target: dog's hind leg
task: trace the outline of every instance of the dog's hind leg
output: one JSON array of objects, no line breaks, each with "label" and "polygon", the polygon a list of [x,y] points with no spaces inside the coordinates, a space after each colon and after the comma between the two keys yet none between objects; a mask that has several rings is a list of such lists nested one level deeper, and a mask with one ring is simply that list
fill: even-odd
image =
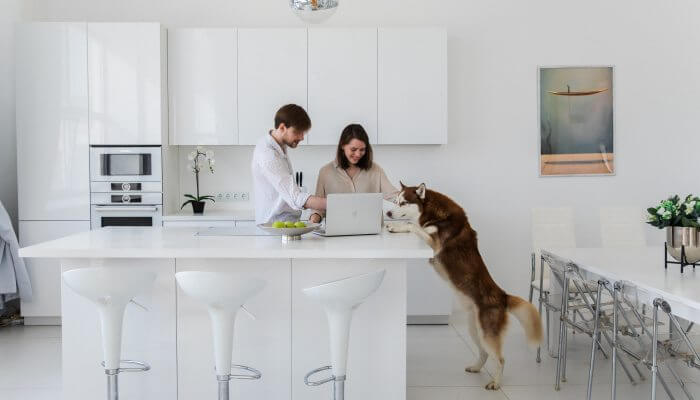
[{"label": "dog's hind leg", "polygon": [[468,324],[468,330],[471,338],[477,347],[479,352],[478,359],[475,364],[472,365],[465,368],[465,371],[471,373],[478,373],[482,369],[488,358],[488,354],[484,348],[482,344],[482,340],[478,330],[478,323],[475,310],[472,310],[470,320]]},{"label": "dog's hind leg", "polygon": [[488,355],[491,356],[496,363],[496,369],[493,375],[493,381],[490,382],[484,387],[488,390],[499,390],[501,386],[501,382],[504,366],[504,359],[502,355],[502,337],[499,335],[489,335],[484,337],[483,341],[483,345]]}]

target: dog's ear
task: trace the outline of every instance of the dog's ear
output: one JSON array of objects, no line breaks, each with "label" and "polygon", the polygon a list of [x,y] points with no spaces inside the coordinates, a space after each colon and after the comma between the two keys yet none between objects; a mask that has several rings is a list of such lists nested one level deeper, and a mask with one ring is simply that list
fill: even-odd
[{"label": "dog's ear", "polygon": [[400,180],[399,182],[402,190],[406,188],[406,184],[405,186]]},{"label": "dog's ear", "polygon": [[423,183],[421,183],[416,190],[416,194],[421,200],[425,199],[426,189],[426,185]]}]

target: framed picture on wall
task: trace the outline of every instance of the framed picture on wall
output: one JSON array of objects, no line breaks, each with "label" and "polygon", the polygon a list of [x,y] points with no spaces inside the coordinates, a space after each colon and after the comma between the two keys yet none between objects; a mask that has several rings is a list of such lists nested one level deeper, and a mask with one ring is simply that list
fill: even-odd
[{"label": "framed picture on wall", "polygon": [[539,90],[540,155],[540,176],[587,175],[613,175],[615,171],[613,79],[614,73],[612,66],[603,66],[587,67],[540,67],[538,72]]}]

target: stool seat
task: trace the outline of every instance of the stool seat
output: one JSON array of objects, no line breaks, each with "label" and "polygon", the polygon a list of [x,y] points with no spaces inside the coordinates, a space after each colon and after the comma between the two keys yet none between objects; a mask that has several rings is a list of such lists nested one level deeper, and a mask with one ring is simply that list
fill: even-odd
[{"label": "stool seat", "polygon": [[[327,317],[329,327],[331,362],[330,366],[318,368],[308,373],[305,377],[305,383],[310,386],[317,386],[327,382],[334,381],[333,399],[338,400],[344,399],[344,382],[346,378],[347,360],[350,328],[353,311],[378,289],[385,275],[385,270],[379,270],[373,272],[333,281],[316,286],[303,289],[303,293],[323,307]],[[332,370],[332,377],[319,381],[309,381],[310,376],[328,369]]]},{"label": "stool seat", "polygon": [[[229,400],[229,379],[261,379],[261,373],[253,368],[242,365],[232,364],[233,337],[235,320],[238,311],[247,300],[261,292],[266,284],[264,280],[246,277],[233,273],[198,271],[184,271],[175,274],[177,282],[185,294],[202,303],[206,306],[211,320],[214,348],[216,378],[217,378],[219,390],[218,394],[219,400]],[[232,374],[231,368],[249,372],[252,374]]]},{"label": "stool seat", "polygon": [[125,308],[130,301],[138,295],[146,293],[153,284],[156,278],[155,272],[133,269],[102,267],[92,267],[69,270],[63,273],[63,280],[67,287],[95,304],[100,315],[103,353],[104,360],[102,364],[107,375],[107,398],[113,400],[118,399],[118,386],[117,375],[121,372],[147,371],[151,368],[144,362],[128,360],[120,360],[122,331]]}]

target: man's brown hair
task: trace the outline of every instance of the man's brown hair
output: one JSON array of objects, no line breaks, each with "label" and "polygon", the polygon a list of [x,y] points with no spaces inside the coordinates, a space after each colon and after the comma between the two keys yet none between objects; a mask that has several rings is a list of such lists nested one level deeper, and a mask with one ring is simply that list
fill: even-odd
[{"label": "man's brown hair", "polygon": [[311,121],[306,111],[301,106],[294,104],[288,104],[281,107],[276,113],[274,119],[275,129],[279,128],[282,123],[288,128],[294,128],[303,132],[308,131],[311,127]]}]

